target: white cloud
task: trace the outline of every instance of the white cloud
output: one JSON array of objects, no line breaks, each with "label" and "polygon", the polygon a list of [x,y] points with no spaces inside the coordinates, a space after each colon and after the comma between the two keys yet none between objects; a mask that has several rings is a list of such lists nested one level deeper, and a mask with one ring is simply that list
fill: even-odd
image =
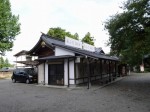
[{"label": "white cloud", "polygon": [[109,16],[114,14],[118,12],[119,10],[119,6],[123,0],[106,0],[108,1],[100,0],[43,0],[45,1],[37,0],[10,0],[12,6],[12,10],[13,14],[18,15],[18,13],[20,17],[21,29],[21,34],[16,37],[16,41],[14,43],[13,51],[8,53],[7,52],[7,56],[11,62],[15,60],[16,59],[12,58],[14,54],[22,50],[30,50],[36,43],[39,39],[41,34],[40,32],[48,33],[47,32],[50,27],[59,27],[63,28],[72,33],[78,32],[76,33],[78,33],[80,37],[82,37],[88,32],[90,32],[92,36],[96,38],[95,44],[97,47],[101,47],[105,50],[103,51],[109,52],[109,47],[106,47],[105,44],[106,40],[108,40],[109,35],[106,35],[106,31],[103,31],[104,27],[103,28],[102,24]]}]

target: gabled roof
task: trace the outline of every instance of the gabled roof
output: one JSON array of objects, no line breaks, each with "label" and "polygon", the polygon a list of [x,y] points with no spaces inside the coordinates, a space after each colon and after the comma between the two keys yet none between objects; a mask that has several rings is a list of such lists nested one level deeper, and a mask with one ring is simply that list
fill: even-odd
[{"label": "gabled roof", "polygon": [[100,59],[98,58],[102,59],[113,60],[118,61],[120,60],[116,57],[114,57],[106,56],[106,55],[94,52],[92,52],[81,49],[70,46],[65,45],[65,42],[61,40],[59,40],[55,38],[53,38],[47,35],[42,33],[42,34],[39,41],[38,42],[28,53],[33,53],[39,45],[39,42],[40,44],[43,40],[44,41],[46,45],[51,47],[52,48],[57,47],[55,46],[60,47],[66,49],[77,54],[78,54],[89,57],[97,59]]},{"label": "gabled roof", "polygon": [[23,55],[25,55],[29,52],[25,50],[23,50],[19,52],[14,55],[16,57]]},{"label": "gabled roof", "polygon": [[39,62],[37,61],[16,61],[14,62],[24,64],[30,66],[35,66],[39,64]]}]

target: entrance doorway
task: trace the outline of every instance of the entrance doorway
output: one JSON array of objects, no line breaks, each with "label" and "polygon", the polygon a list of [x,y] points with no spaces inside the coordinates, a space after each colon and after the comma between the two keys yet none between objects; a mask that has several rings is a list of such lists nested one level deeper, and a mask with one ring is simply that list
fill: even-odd
[{"label": "entrance doorway", "polygon": [[64,85],[64,64],[49,64],[48,67],[48,84],[51,85]]}]

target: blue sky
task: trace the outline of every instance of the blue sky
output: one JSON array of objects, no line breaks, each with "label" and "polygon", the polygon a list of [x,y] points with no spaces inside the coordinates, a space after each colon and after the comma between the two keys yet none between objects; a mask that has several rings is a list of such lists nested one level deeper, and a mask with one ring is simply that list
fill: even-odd
[{"label": "blue sky", "polygon": [[13,55],[22,50],[30,50],[36,43],[39,39],[41,34],[41,32],[46,33],[47,33],[48,29],[52,27],[60,27],[64,29],[65,29],[73,34],[77,32],[78,33],[80,38],[81,38],[88,32],[92,33],[91,34],[95,39],[95,46],[98,47],[102,47],[105,52],[108,53],[110,49],[104,45],[108,39],[109,37],[106,30],[105,32],[104,29],[103,22],[107,19],[112,15],[116,13],[121,11],[119,8],[124,0],[42,0],[10,0],[11,5],[12,13],[16,15],[19,15],[19,21],[21,24],[21,34],[19,34],[14,42],[14,44],[13,51],[7,53],[6,56],[12,64],[15,59]]}]

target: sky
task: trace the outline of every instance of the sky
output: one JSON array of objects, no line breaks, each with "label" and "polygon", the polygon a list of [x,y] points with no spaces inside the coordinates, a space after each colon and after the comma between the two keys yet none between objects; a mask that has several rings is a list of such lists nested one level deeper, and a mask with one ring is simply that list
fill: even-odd
[{"label": "sky", "polygon": [[95,46],[98,47],[102,47],[105,53],[109,53],[110,49],[106,44],[109,38],[108,32],[104,29],[104,25],[103,23],[113,15],[117,13],[117,12],[121,12],[121,9],[118,7],[123,5],[122,4],[124,0],[10,0],[12,13],[15,15],[19,15],[19,21],[21,24],[21,32],[20,34],[16,36],[16,40],[14,42],[14,47],[13,47],[11,52],[7,52],[5,57],[8,58],[9,62],[13,64],[16,59],[12,56],[22,50],[29,50],[33,48],[34,46],[38,41],[41,35],[41,32],[46,33],[48,32],[49,28],[56,27],[60,27],[65,30],[71,32],[71,34],[73,34],[77,32],[79,35],[80,39],[84,37],[87,32],[90,32],[91,36],[94,37],[95,41]]}]

